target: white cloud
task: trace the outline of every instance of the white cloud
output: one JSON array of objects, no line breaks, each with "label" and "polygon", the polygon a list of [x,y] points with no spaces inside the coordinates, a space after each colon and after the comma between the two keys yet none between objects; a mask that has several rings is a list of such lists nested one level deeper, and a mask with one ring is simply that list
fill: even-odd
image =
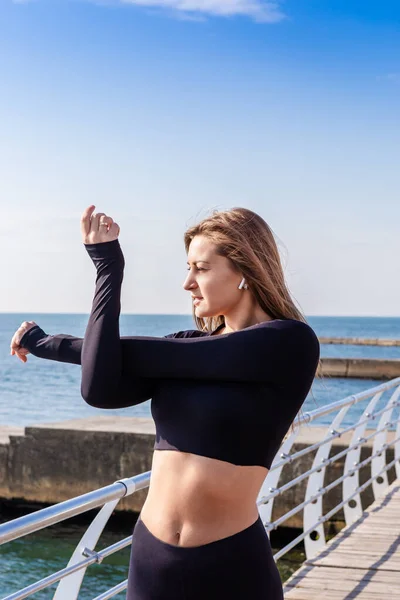
[{"label": "white cloud", "polygon": [[[248,17],[257,22],[270,23],[275,23],[283,20],[287,17],[281,9],[282,0],[86,0],[93,3],[106,5],[109,4],[114,4],[134,5],[157,10],[171,11],[180,18],[191,20],[202,20],[207,16],[229,17],[238,16],[243,16]],[[11,0],[15,4],[32,2],[32,0]]]},{"label": "white cloud", "polygon": [[281,10],[279,1],[261,0],[119,0],[124,4],[129,4],[152,8],[167,9],[188,15],[207,15],[224,17],[237,16],[244,16],[249,17],[258,22],[267,22],[271,23],[283,20],[285,16]]}]

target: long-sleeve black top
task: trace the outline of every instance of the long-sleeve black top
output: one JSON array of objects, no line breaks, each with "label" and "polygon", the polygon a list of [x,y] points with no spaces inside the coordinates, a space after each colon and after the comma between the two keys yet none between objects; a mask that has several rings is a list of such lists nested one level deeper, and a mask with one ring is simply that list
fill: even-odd
[{"label": "long-sleeve black top", "polygon": [[97,271],[94,299],[84,339],[64,334],[48,335],[38,326],[33,327],[21,338],[21,344],[36,357],[82,365],[81,394],[87,404],[102,408],[120,408],[135,405],[152,397],[151,411],[156,425],[156,449],[170,449],[208,456],[236,464],[270,466],[273,458],[310,389],[319,360],[319,344],[317,336],[308,324],[292,319],[276,319],[221,336],[195,330],[181,331],[164,337],[130,336],[121,337],[119,332],[120,296],[125,261],[118,239],[110,242],[84,245]]}]

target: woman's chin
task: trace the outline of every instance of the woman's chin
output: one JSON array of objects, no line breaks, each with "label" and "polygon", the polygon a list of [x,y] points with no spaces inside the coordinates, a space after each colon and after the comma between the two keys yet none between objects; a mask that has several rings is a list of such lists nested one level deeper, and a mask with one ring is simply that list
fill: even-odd
[{"label": "woman's chin", "polygon": [[199,309],[197,308],[195,311],[195,315],[199,318],[209,318],[217,316],[215,313],[216,312],[209,311],[211,310]]},{"label": "woman's chin", "polygon": [[209,316],[206,308],[201,306],[202,305],[197,305],[196,307],[195,305],[195,310],[196,316],[201,317],[205,317]]}]

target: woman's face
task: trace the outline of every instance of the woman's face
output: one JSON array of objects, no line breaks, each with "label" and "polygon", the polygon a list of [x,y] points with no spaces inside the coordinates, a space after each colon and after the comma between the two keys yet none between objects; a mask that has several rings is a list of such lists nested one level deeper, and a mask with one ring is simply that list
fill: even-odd
[{"label": "woman's face", "polygon": [[216,246],[204,236],[196,235],[191,242],[188,253],[188,275],[183,285],[184,289],[190,292],[192,296],[200,297],[200,300],[193,300],[196,317],[208,317],[228,314],[235,308],[243,297],[243,291],[237,289],[242,279],[241,274],[236,271],[228,259],[216,253]]}]

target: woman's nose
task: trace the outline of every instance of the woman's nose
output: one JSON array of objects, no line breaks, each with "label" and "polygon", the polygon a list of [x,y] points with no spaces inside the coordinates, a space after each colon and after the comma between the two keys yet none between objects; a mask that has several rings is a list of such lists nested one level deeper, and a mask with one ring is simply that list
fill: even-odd
[{"label": "woman's nose", "polygon": [[185,280],[183,286],[183,287],[185,290],[189,290],[197,287],[197,284],[195,280],[189,275]]}]

